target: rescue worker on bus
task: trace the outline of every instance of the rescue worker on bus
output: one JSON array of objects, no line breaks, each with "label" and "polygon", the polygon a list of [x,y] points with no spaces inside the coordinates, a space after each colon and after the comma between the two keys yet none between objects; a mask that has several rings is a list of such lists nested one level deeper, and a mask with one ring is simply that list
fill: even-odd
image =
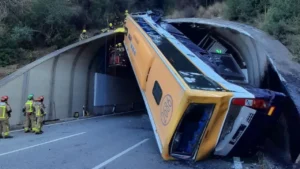
[{"label": "rescue worker on bus", "polygon": [[[32,132],[35,132],[36,128],[36,118],[35,113],[34,100],[34,96],[35,95],[31,94],[29,96],[28,94],[28,99],[23,108],[23,112],[25,117],[24,129],[25,133],[28,133],[30,131],[30,127]],[[31,127],[30,125],[31,123]]]},{"label": "rescue worker on bus", "polygon": [[114,27],[112,23],[109,23],[109,30],[114,30]]},{"label": "rescue worker on bus", "polygon": [[120,58],[119,57],[120,65],[125,66],[126,66],[126,61],[124,56],[125,50],[125,49],[122,43],[118,43],[118,54]]},{"label": "rescue worker on bus", "polygon": [[42,129],[43,123],[43,119],[45,115],[45,107],[43,103],[44,99],[44,98],[45,97],[41,96],[35,101],[34,105],[36,112],[35,110],[36,122],[36,127],[35,134],[39,134],[43,133]]},{"label": "rescue worker on bus", "polygon": [[120,52],[125,52],[125,50],[122,44],[123,43],[118,43],[118,47]]},{"label": "rescue worker on bus", "polygon": [[126,17],[129,15],[128,10],[125,10],[125,12],[124,17],[122,22],[123,26],[125,25],[126,21]]},{"label": "rescue worker on bus", "polygon": [[81,41],[87,39],[88,37],[86,29],[83,29],[82,33],[80,35],[79,41]]},{"label": "rescue worker on bus", "polygon": [[0,133],[1,133],[0,135],[4,138],[9,138],[12,136],[9,136],[9,127],[10,129],[9,122],[9,118],[11,117],[11,113],[12,111],[10,105],[8,103],[8,96],[3,96],[1,97],[0,108]]}]

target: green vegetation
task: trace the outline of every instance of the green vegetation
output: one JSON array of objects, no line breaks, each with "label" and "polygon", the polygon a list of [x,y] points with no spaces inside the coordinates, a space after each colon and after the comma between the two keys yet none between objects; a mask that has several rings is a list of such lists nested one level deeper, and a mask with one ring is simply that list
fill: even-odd
[{"label": "green vegetation", "polygon": [[69,44],[77,40],[79,35],[84,27],[88,30],[100,30],[107,26],[108,22],[112,22],[114,18],[122,18],[126,9],[133,11],[144,10],[148,7],[150,8],[155,7],[157,0],[103,0],[0,0],[0,66],[5,66],[18,63],[22,60],[31,60],[32,51],[38,48],[47,48],[53,46],[60,48]]},{"label": "green vegetation", "polygon": [[116,18],[122,18],[126,9],[132,12],[156,8],[164,10],[166,15],[171,18],[182,17],[203,17],[207,18],[216,17],[224,17],[228,19],[248,23],[264,30],[285,44],[300,62],[300,0],[125,0],[25,0],[0,0],[0,66],[5,66],[22,62],[25,60],[31,61],[35,59],[38,52],[32,52],[38,49],[48,48],[55,49],[65,46],[77,40],[79,35],[84,27],[90,32],[90,30],[100,30]]},{"label": "green vegetation", "polygon": [[300,0],[227,0],[227,5],[228,7],[225,14],[229,19],[239,21],[245,22],[253,25],[265,31],[279,40],[288,47],[295,57],[295,60],[300,61]]},{"label": "green vegetation", "polygon": [[200,0],[188,0],[189,3],[176,3],[168,12],[168,18],[191,17],[196,17],[213,18],[217,17],[230,20],[241,22],[252,25],[261,29],[265,31],[274,37],[282,42],[291,52],[295,58],[294,59],[300,63],[300,0],[206,0],[208,1]]}]

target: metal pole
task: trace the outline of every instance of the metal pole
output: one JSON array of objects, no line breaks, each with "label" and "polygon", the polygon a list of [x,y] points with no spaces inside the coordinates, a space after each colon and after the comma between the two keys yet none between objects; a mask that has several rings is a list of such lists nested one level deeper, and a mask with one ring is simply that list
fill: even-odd
[{"label": "metal pole", "polygon": [[105,56],[104,60],[105,64],[104,62],[104,68],[105,66],[104,70],[104,74],[106,74],[106,64],[107,50],[107,38],[106,36],[105,49],[105,54],[104,58]]},{"label": "metal pole", "polygon": [[56,118],[56,110],[55,101],[53,101],[54,113],[54,121]]},{"label": "metal pole", "polygon": [[85,106],[83,104],[83,117],[85,117]]},{"label": "metal pole", "polygon": [[[117,45],[116,40],[116,35],[114,35],[114,44]],[[114,74],[116,77],[116,65],[114,65]],[[115,59],[116,58],[117,50],[118,49],[115,49],[114,58]]]},{"label": "metal pole", "polygon": [[112,110],[113,115],[115,113],[116,105],[115,103]]},{"label": "metal pole", "polygon": [[[107,83],[106,74],[107,71],[106,70],[107,65],[106,64],[107,60],[106,62],[107,52],[107,38],[106,36],[105,49],[105,56],[104,60],[105,64],[104,63],[105,68],[104,68],[105,82],[103,83],[106,88],[106,85],[105,84]],[[106,104],[106,92],[104,92],[103,94],[104,96],[105,102]],[[103,109],[102,114],[106,113],[105,112],[105,105],[104,103],[104,109],[103,107],[102,111]]]}]

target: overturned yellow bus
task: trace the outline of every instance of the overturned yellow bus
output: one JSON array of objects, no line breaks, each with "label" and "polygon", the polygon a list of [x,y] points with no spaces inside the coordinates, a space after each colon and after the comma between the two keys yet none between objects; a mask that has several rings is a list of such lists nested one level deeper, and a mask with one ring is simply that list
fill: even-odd
[{"label": "overturned yellow bus", "polygon": [[256,114],[261,113],[267,116],[274,113],[278,113],[275,107],[276,102],[274,98],[280,98],[284,97],[282,94],[274,92],[274,96],[272,100],[268,97],[257,97],[260,90],[254,90],[250,87],[231,82],[228,77],[238,80],[243,81],[243,77],[236,64],[232,68],[237,70],[232,76],[224,70],[219,72],[217,67],[208,60],[200,57],[208,55],[214,58],[229,58],[217,48],[217,52],[207,52],[196,46],[191,45],[184,35],[173,27],[153,16],[149,13],[138,13],[127,16],[125,25],[126,33],[124,40],[124,44],[142,94],[144,99],[160,152],[165,160],[180,159],[197,161],[203,159],[211,154],[222,155],[228,155],[233,149],[248,128],[253,118]]}]

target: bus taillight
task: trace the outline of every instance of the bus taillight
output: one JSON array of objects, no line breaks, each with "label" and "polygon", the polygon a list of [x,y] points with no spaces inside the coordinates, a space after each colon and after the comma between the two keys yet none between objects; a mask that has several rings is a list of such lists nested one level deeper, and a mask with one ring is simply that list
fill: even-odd
[{"label": "bus taillight", "polygon": [[256,109],[266,109],[268,108],[268,104],[265,100],[261,99],[247,99],[241,98],[237,98],[232,100],[232,104],[240,106],[245,106],[250,107]]}]

